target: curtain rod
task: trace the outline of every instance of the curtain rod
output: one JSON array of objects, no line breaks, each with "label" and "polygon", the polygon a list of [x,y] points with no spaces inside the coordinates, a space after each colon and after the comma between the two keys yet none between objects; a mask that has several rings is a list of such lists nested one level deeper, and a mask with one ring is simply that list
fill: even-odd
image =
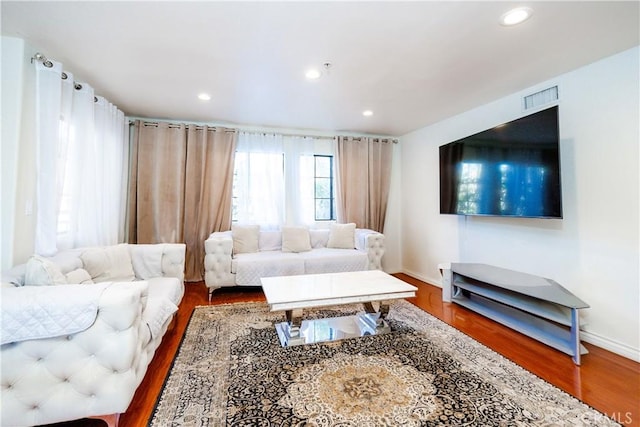
[{"label": "curtain rod", "polygon": [[[31,64],[35,61],[42,62],[46,68],[53,68],[53,62],[48,59],[43,53],[37,52],[31,58]],[[83,85],[74,81],[73,83],[76,90],[81,90]],[[61,79],[65,81],[68,77],[68,75],[64,70],[61,74]],[[94,103],[98,103],[98,97],[94,95]]]},{"label": "curtain rod", "polygon": [[38,61],[43,63],[47,68],[51,68],[53,65],[53,63],[47,59],[47,57],[43,54],[39,52],[36,52],[31,58],[32,65],[34,61]]},{"label": "curtain rod", "polygon": [[240,132],[251,134],[262,135],[279,135],[293,137],[307,138],[326,139],[333,139],[333,136],[323,135],[309,135],[293,133],[281,132],[274,132],[276,131],[270,132],[262,131],[240,130]]},{"label": "curtain rod", "polygon": [[[328,136],[330,135],[309,135],[292,133],[280,132],[271,132],[249,131],[245,131],[241,130],[241,132],[256,134],[264,134],[262,135],[271,134],[277,134],[285,136],[296,137],[310,138],[323,139],[333,139],[341,135]],[[388,137],[368,136],[346,136],[355,140],[361,140],[368,137],[375,139],[392,141],[395,144],[399,143],[397,139]]]},{"label": "curtain rod", "polygon": [[[226,128],[219,126],[199,125],[195,125],[197,130],[202,130],[206,126],[211,130],[223,129],[227,132],[231,132],[234,133],[239,131],[233,128]],[[159,122],[153,122],[141,121],[143,126],[156,127],[161,123]],[[186,126],[190,124],[167,123],[168,128],[179,128],[183,126]],[[130,126],[135,124],[135,121],[130,120],[129,123]]]},{"label": "curtain rod", "polygon": [[[232,129],[230,128],[226,131],[235,132],[241,132],[253,134],[260,134],[264,135],[271,134],[275,134],[292,137],[294,137],[324,139],[329,139],[333,140],[337,135],[315,135],[294,133],[257,131],[238,129]],[[383,140],[389,140],[396,144],[399,142],[396,138],[387,137],[371,136],[371,138]],[[143,125],[158,126],[159,123],[164,121],[146,121],[140,120]],[[188,123],[173,123],[163,122],[168,124],[168,128],[178,128],[183,125],[188,125]],[[356,140],[360,140],[368,136],[348,136]],[[197,130],[203,129],[205,125],[195,125]],[[136,120],[129,120],[129,125],[134,125]],[[213,129],[219,128],[221,126],[212,126],[206,125]]]}]

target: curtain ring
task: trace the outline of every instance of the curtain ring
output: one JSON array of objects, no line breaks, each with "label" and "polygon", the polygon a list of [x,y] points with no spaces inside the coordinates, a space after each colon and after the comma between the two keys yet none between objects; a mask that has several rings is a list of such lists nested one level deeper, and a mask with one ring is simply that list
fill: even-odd
[{"label": "curtain ring", "polygon": [[68,75],[64,72],[62,72],[61,77],[64,81],[65,80],[68,78]]},{"label": "curtain ring", "polygon": [[75,83],[74,87],[76,90],[80,90],[82,89],[82,85],[78,83]]},{"label": "curtain ring", "polygon": [[48,68],[52,68],[53,67],[53,63],[51,61],[47,60],[43,62],[43,65]]}]

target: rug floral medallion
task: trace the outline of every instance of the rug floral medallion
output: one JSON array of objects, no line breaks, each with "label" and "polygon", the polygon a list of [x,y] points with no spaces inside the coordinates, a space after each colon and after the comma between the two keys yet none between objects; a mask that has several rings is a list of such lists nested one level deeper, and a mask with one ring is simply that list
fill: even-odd
[{"label": "rug floral medallion", "polygon": [[[418,308],[405,301],[393,302],[388,318],[392,333],[327,343],[282,348],[273,324],[284,320],[283,313],[270,313],[266,304],[258,303],[196,307],[149,425],[154,426],[318,426],[326,427],[399,426],[603,426],[619,424]],[[358,312],[354,305],[305,312],[305,318],[341,316]]]}]

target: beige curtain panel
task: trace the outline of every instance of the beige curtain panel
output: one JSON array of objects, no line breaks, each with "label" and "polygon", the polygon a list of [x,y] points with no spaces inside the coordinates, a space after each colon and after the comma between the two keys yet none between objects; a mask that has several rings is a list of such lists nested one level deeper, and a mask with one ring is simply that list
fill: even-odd
[{"label": "beige curtain panel", "polygon": [[354,222],[360,228],[369,228],[383,233],[389,194],[393,148],[393,141],[389,139],[383,139],[364,137],[341,137],[336,137],[336,164],[337,220],[341,223]]},{"label": "beige curtain panel", "polygon": [[128,211],[128,241],[132,243],[174,243],[183,242],[187,245],[185,276],[186,281],[203,281],[204,241],[211,232],[231,229],[231,206],[233,166],[238,134],[235,129],[179,124],[134,122],[134,129],[131,141],[131,166]]}]

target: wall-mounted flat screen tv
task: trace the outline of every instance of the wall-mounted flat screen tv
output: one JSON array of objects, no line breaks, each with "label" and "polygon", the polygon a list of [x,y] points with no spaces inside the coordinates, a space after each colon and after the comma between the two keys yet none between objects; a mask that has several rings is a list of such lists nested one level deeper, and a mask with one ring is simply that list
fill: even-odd
[{"label": "wall-mounted flat screen tv", "polygon": [[440,171],[440,214],[550,218],[562,218],[562,204],[559,141],[558,107],[555,106],[439,147]]}]

